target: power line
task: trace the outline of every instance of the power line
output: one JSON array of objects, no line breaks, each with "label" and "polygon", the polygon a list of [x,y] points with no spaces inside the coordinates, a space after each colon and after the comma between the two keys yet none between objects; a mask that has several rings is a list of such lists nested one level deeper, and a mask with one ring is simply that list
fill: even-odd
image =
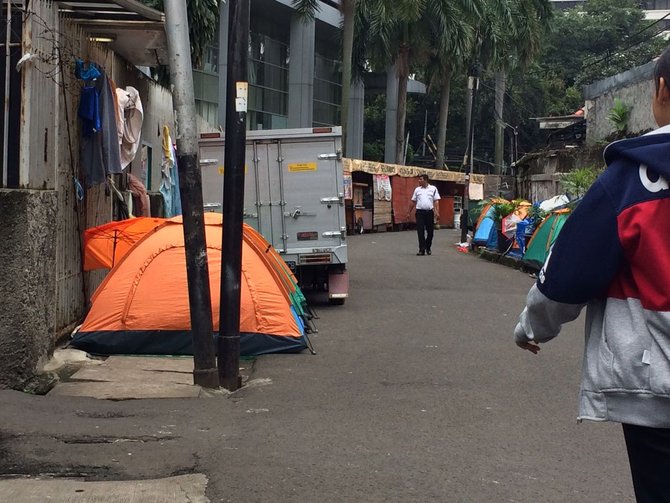
[{"label": "power line", "polygon": [[[666,31],[664,27],[661,30],[656,32],[651,36],[643,39],[639,41],[628,45],[619,50],[618,52],[622,52],[648,41],[649,41]],[[623,40],[624,41],[629,41],[633,39],[648,29],[656,25],[662,21],[670,17],[670,12],[641,30]],[[591,61],[587,60],[583,63],[586,65],[596,65],[604,61],[612,56],[612,53],[607,53],[599,59],[595,61]],[[616,49],[616,46],[612,49]],[[598,57],[594,55],[593,57]]]},{"label": "power line", "polygon": [[[516,97],[510,94],[508,90],[505,90],[505,94],[518,108],[522,109],[526,113],[530,115],[528,116],[536,115],[536,112],[533,112],[522,103],[517,100]],[[480,78],[480,84],[484,87],[495,92],[495,87],[488,85]],[[496,119],[502,119],[502,117],[496,117]]]}]

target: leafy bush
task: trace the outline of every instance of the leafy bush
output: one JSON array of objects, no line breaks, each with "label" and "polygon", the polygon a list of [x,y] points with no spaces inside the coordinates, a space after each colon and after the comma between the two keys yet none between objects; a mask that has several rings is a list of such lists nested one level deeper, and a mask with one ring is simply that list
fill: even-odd
[{"label": "leafy bush", "polygon": [[576,198],[582,197],[595,181],[602,171],[602,168],[590,167],[584,167],[560,175],[559,179],[565,191]]},{"label": "leafy bush", "polygon": [[493,205],[494,210],[493,213],[493,218],[495,222],[501,222],[503,218],[509,215],[516,210],[517,206],[514,202],[505,200],[497,200]]},{"label": "leafy bush", "polygon": [[623,135],[627,132],[628,126],[628,122],[630,118],[630,114],[632,107],[624,103],[624,102],[617,98],[613,107],[610,111],[607,117],[614,127],[616,132],[621,135]]}]

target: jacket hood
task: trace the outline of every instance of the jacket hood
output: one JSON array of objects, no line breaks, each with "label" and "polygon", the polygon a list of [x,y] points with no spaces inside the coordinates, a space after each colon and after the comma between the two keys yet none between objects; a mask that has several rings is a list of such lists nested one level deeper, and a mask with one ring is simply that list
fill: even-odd
[{"label": "jacket hood", "polygon": [[625,158],[632,162],[637,166],[643,164],[657,173],[665,176],[670,177],[670,133],[660,133],[645,135],[640,137],[618,141],[611,144],[605,149],[604,154],[605,162],[609,165],[617,159]]}]

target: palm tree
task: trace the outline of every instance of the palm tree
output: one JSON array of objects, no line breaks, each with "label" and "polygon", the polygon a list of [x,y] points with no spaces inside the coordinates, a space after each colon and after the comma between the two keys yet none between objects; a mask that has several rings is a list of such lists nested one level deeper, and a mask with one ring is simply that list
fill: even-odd
[{"label": "palm tree", "polygon": [[[349,111],[349,100],[351,88],[352,72],[352,58],[354,39],[354,23],[357,1],[359,0],[340,0],[340,7],[343,17],[342,69],[341,121],[343,133],[342,142],[344,155],[346,155],[347,133],[347,127]],[[307,18],[313,18],[318,10],[321,0],[293,0],[293,6],[300,15]]]},{"label": "palm tree", "polygon": [[452,2],[436,2],[432,7],[440,9],[439,15],[430,15],[427,21],[431,35],[432,47],[431,55],[425,69],[429,90],[434,87],[440,88],[437,152],[435,167],[442,170],[445,165],[445,155],[451,83],[452,78],[455,73],[464,67],[473,49],[475,32],[471,21],[479,15],[479,7],[478,3],[456,5]]},{"label": "palm tree", "polygon": [[546,30],[553,11],[548,0],[488,0],[499,5],[505,2],[509,13],[508,17],[493,17],[490,24],[492,37],[489,44],[490,51],[489,55],[491,67],[495,70],[495,169],[498,174],[503,163],[504,137],[504,131],[506,126],[503,120],[504,100],[508,72],[517,66],[526,67],[539,54],[543,34]]},{"label": "palm tree", "polygon": [[380,66],[394,65],[399,79],[398,90],[398,107],[395,148],[395,163],[404,164],[405,129],[408,79],[411,72],[426,65],[433,68],[429,75],[434,84],[442,83],[441,123],[446,135],[446,120],[448,112],[449,86],[453,72],[458,66],[458,62],[450,57],[455,53],[465,53],[471,39],[471,29],[460,22],[465,14],[474,16],[478,11],[479,0],[362,0],[360,6],[363,11],[361,18],[365,19],[365,28],[370,58]]}]

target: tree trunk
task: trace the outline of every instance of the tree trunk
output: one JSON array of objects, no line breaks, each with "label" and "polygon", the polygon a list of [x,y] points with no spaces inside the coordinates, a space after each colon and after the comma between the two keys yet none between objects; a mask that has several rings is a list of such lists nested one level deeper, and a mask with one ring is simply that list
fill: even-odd
[{"label": "tree trunk", "polygon": [[351,87],[352,73],[352,59],[354,35],[354,22],[355,16],[356,0],[343,0],[341,5],[343,16],[343,48],[342,71],[341,123],[342,125],[342,150],[346,157],[347,134],[347,130],[349,111],[349,103]]},{"label": "tree trunk", "polygon": [[398,88],[398,106],[397,117],[396,140],[396,145],[395,162],[399,165],[405,165],[405,129],[407,102],[407,92],[409,72],[409,47],[405,46],[400,49],[397,63],[398,75],[399,79]]},{"label": "tree trunk", "polygon": [[445,169],[445,156],[447,133],[447,127],[449,107],[451,80],[453,71],[449,69],[446,71],[444,83],[441,90],[438,129],[438,134],[437,151],[435,167],[438,169]]},{"label": "tree trunk", "polygon": [[505,126],[503,118],[504,104],[504,98],[506,90],[506,86],[507,74],[503,69],[495,73],[495,174],[501,174],[504,161],[504,138]]}]

